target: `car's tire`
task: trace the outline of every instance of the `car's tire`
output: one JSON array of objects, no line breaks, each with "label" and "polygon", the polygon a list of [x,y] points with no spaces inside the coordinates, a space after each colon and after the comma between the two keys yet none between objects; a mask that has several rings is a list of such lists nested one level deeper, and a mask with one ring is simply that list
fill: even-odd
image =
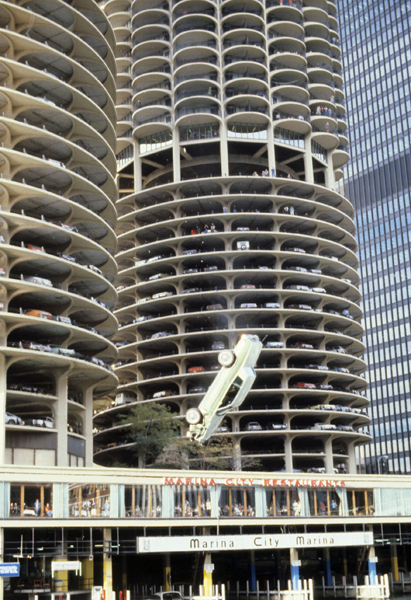
[{"label": "car's tire", "polygon": [[235,357],[234,353],[232,351],[228,350],[224,350],[219,353],[218,357],[218,361],[222,367],[229,367],[234,363]]},{"label": "car's tire", "polygon": [[187,422],[191,425],[195,425],[201,422],[202,420],[202,414],[199,409],[195,408],[191,408],[187,410],[185,417]]}]

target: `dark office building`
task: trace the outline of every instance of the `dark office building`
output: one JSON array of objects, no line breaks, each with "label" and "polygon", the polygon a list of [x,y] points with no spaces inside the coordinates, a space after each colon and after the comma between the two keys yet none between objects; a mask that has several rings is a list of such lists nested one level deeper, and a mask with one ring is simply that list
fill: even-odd
[{"label": "dark office building", "polygon": [[411,75],[410,35],[411,3],[398,1],[371,3],[343,0],[340,5],[341,36],[343,47],[347,109],[349,116],[351,160],[345,178],[345,194],[355,204],[358,230],[359,257],[364,315],[366,354],[365,359],[368,364],[369,392],[373,442],[360,449],[362,463],[367,471],[411,473],[409,437],[411,410],[409,374],[411,369],[410,346],[411,342],[409,301],[410,230],[411,159],[410,155],[411,103],[410,97]]}]

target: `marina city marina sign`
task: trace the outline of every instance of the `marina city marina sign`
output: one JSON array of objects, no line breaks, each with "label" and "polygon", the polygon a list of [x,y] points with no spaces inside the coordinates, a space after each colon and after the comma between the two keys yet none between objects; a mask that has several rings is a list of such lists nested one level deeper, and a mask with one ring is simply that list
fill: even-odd
[{"label": "marina city marina sign", "polygon": [[303,478],[281,479],[268,479],[245,478],[233,477],[220,479],[200,476],[201,477],[164,477],[163,484],[166,485],[176,485],[174,486],[185,485],[216,486],[216,485],[239,486],[254,487],[252,486],[275,487],[325,487],[329,488],[346,487],[345,481],[333,479],[307,479]]},{"label": "marina city marina sign", "polygon": [[235,550],[263,550],[271,549],[329,547],[352,546],[364,546],[373,544],[373,533],[366,531],[358,532],[343,532],[308,534],[271,534],[257,535],[253,534],[241,535],[205,536],[137,537],[137,553],[176,552],[193,552]]}]

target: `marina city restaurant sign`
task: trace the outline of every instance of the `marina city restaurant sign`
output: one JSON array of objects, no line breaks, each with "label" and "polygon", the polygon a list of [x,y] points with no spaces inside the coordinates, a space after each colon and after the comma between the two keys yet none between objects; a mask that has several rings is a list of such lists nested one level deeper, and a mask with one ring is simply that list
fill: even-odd
[{"label": "marina city restaurant sign", "polygon": [[273,479],[235,478],[226,478],[220,481],[209,477],[164,477],[164,485],[189,485],[216,486],[217,484],[231,486],[243,486],[252,487],[258,485],[265,487],[325,487],[330,488],[345,487],[345,481],[340,480],[328,479]]},{"label": "marina city restaurant sign", "polygon": [[186,552],[212,552],[228,550],[264,550],[271,549],[327,547],[356,546],[367,546],[373,544],[373,533],[366,531],[346,532],[303,534],[264,534],[260,535],[248,534],[244,535],[204,536],[139,537],[137,537],[137,553]]}]

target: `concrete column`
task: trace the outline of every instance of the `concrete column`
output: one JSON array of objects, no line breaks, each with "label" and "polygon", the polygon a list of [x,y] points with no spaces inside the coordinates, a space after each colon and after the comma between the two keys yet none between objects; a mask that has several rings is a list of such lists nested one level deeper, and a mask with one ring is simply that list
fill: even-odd
[{"label": "concrete column", "polygon": [[224,121],[220,126],[220,144],[221,166],[221,175],[224,177],[229,175],[229,167],[228,152],[227,133],[227,129],[226,124]]},{"label": "concrete column", "polygon": [[86,438],[85,445],[85,455],[84,459],[86,467],[93,467],[93,387],[88,388],[83,390],[83,400],[85,408],[85,413],[83,417],[83,434]]},{"label": "concrete column", "polygon": [[67,379],[68,369],[54,369],[56,388],[56,395],[58,400],[54,405],[55,414],[54,421],[55,427],[57,430],[57,466],[61,467],[68,466],[68,459],[67,444],[68,436],[67,425],[68,421],[67,400],[68,390]]},{"label": "concrete column", "polygon": [[82,572],[84,579],[88,580],[89,584],[91,584],[87,587],[90,588],[94,585],[94,562],[93,558],[87,558],[82,560]]},{"label": "concrete column", "polygon": [[255,551],[251,549],[250,554],[250,591],[256,591],[257,586],[256,585],[256,574],[255,555]]},{"label": "concrete column", "polygon": [[[0,527],[0,562],[3,563],[4,561],[4,529]],[[0,576],[0,600],[4,600],[4,578]],[[1,428],[4,429],[4,426]],[[5,376],[4,379],[6,379]],[[2,359],[4,358],[3,356]],[[16,561],[17,563],[17,558]]]},{"label": "concrete column", "polygon": [[298,558],[298,550],[294,548],[291,548],[290,551],[291,578],[292,590],[298,590],[299,580],[299,570],[300,562]]},{"label": "concrete column", "polygon": [[285,451],[285,468],[287,473],[292,473],[293,466],[292,455],[292,440],[290,439],[286,439],[284,443],[285,447],[284,449]]},{"label": "concrete column", "polygon": [[267,152],[268,156],[268,164],[269,176],[275,176],[276,174],[275,148],[273,130],[272,126],[268,126],[267,134],[268,134]]},{"label": "concrete column", "polygon": [[397,546],[396,544],[392,544],[390,545],[391,565],[391,569],[394,581],[399,581],[399,572],[398,561]]},{"label": "concrete column", "polygon": [[181,182],[181,162],[180,149],[179,132],[177,128],[173,134],[173,182]]},{"label": "concrete column", "polygon": [[206,553],[204,561],[203,579],[204,591],[204,596],[212,596],[212,589],[213,583],[211,566],[212,564],[211,553]]},{"label": "concrete column", "polygon": [[[103,588],[105,595],[106,600],[111,600],[113,593],[112,568],[112,562],[111,555],[104,551],[103,558]],[[105,528],[103,530],[103,536],[104,550],[108,549],[111,544],[111,529]]]},{"label": "concrete column", "polygon": [[356,469],[357,469],[356,465],[355,448],[353,443],[348,446],[348,457],[349,455],[348,462],[348,473],[356,474]]},{"label": "concrete column", "polygon": [[342,553],[343,569],[343,573],[345,578],[348,579],[348,566],[347,562],[346,547],[342,548]]},{"label": "concrete column", "polygon": [[311,136],[306,136],[306,147],[304,155],[304,162],[305,178],[307,182],[312,183],[314,182],[314,177],[312,157],[311,146]]},{"label": "concrete column", "polygon": [[170,553],[165,553],[163,556],[163,582],[164,590],[166,591],[170,591],[171,589],[172,578],[171,571],[170,557]]},{"label": "concrete column", "polygon": [[369,547],[368,556],[368,565],[369,577],[370,585],[376,585],[378,581],[377,578],[377,567],[376,569],[377,562],[377,558],[375,555],[375,550],[374,546]]},{"label": "concrete column", "polygon": [[142,182],[142,174],[141,159],[139,158],[140,146],[139,141],[134,141],[134,191],[137,192],[141,191],[143,189]]},{"label": "concrete column", "polygon": [[[5,459],[6,455],[6,442],[5,419],[6,408],[7,388],[7,366],[6,359],[4,355],[0,355],[0,371],[3,375],[2,380],[0,384],[0,464],[4,465],[6,461]],[[1,584],[1,589],[3,589],[3,581]],[[0,551],[2,552],[2,546]]]},{"label": "concrete column", "polygon": [[323,553],[323,559],[325,583],[326,586],[330,586],[332,585],[331,576],[331,567],[330,556],[330,552],[329,548],[324,548]]},{"label": "concrete column", "polygon": [[333,466],[334,468],[333,460],[332,441],[330,437],[329,439],[325,441],[324,445],[325,455],[325,472],[328,473],[333,473]]}]

